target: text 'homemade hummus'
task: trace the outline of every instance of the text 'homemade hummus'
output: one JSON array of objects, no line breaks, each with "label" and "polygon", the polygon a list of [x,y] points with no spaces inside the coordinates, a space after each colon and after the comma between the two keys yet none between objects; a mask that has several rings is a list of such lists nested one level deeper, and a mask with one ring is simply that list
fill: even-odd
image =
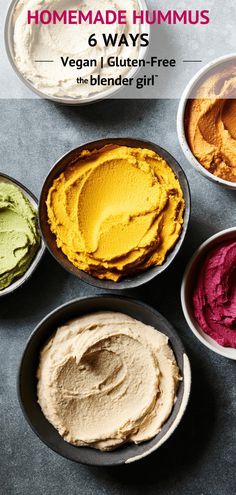
[{"label": "text 'homemade hummus'", "polygon": [[124,314],[109,312],[99,312],[76,319],[59,328],[43,349],[40,356],[40,362],[37,375],[38,379],[38,399],[44,415],[66,441],[77,446],[89,446],[102,450],[113,449],[126,442],[139,443],[152,438],[158,433],[170,414],[176,399],[176,392],[179,379],[179,372],[174,355],[168,344],[168,338],[158,331]]},{"label": "text 'homemade hummus'", "polygon": [[49,191],[47,201],[48,220],[52,231],[56,237],[57,245],[75,266],[98,278],[118,281],[121,277],[138,272],[152,266],[162,264],[169,250],[174,246],[180,235],[183,223],[184,205],[183,194],[178,180],[165,160],[151,150],[112,145],[108,145],[99,150],[83,151],[80,157],[55,180]]}]

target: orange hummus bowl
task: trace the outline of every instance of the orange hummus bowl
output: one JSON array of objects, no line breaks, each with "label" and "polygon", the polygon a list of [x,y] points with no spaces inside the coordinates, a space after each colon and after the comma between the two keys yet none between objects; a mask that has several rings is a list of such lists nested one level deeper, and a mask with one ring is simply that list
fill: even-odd
[{"label": "orange hummus bowl", "polygon": [[[183,243],[186,233],[189,221],[190,211],[190,195],[188,183],[185,175],[181,167],[175,159],[165,150],[153,143],[141,140],[128,138],[114,138],[110,139],[103,139],[83,145],[71,151],[64,156],[57,162],[49,173],[43,185],[41,193],[39,208],[39,218],[42,235],[49,250],[58,262],[68,271],[89,284],[104,289],[127,289],[140,286],[148,282],[165,271],[174,260],[178,253]],[[131,184],[126,198],[126,185],[122,183],[115,193],[115,199],[113,202],[113,194],[109,193],[112,198],[112,203],[121,204],[122,208],[115,212],[114,218],[122,212],[122,222],[124,217],[124,225],[126,225],[127,218],[135,219],[135,225],[132,224],[131,232],[135,233],[136,229],[140,229],[139,215],[131,217],[130,209],[125,207],[128,202],[130,193],[135,199],[136,210],[141,211],[140,215],[145,215],[145,223],[150,222],[151,227],[147,229],[148,233],[148,241],[145,245],[141,236],[141,253],[138,268],[136,262],[136,252],[140,244],[131,251],[127,241],[128,249],[128,259],[125,253],[124,258],[119,255],[112,258],[98,257],[96,252],[95,261],[92,257],[91,270],[85,271],[82,259],[81,269],[77,267],[70,255],[64,254],[65,250],[65,244],[63,245],[64,253],[61,248],[62,232],[65,226],[64,219],[60,214],[55,216],[53,212],[54,219],[52,227],[52,217],[49,219],[50,210],[54,211],[54,204],[58,212],[62,207],[63,211],[67,208],[65,205],[65,197],[64,190],[61,196],[55,190],[55,180],[59,179],[59,183],[65,183],[68,179],[69,170],[77,163],[82,153],[83,163],[85,162],[85,173],[89,174],[86,168],[86,157],[88,156],[92,164],[96,159],[96,155],[103,152],[106,157],[104,162],[96,172],[96,186],[89,184],[82,188],[80,192],[80,196],[86,193],[87,201],[77,202],[74,206],[73,199],[76,194],[70,181],[70,191],[66,193],[66,197],[72,197],[71,208],[72,215],[74,219],[72,226],[69,220],[66,227],[66,233],[70,232],[69,237],[69,244],[75,246],[73,253],[75,260],[81,260],[81,252],[78,248],[78,237],[83,229],[88,232],[89,242],[93,242],[93,238],[96,233],[96,226],[91,225],[91,209],[93,205],[95,210],[100,212],[98,216],[99,226],[102,221],[102,227],[105,226],[102,231],[103,239],[107,236],[106,232],[109,232],[109,237],[107,243],[112,246],[112,254],[119,248],[123,246],[122,239],[124,236],[124,244],[127,240],[121,223],[121,229],[119,226],[119,243],[116,236],[118,231],[115,228],[115,233],[111,235],[112,227],[113,223],[107,227],[106,219],[111,218],[111,208],[113,216],[113,208],[107,199],[106,192],[106,187],[112,189],[110,182],[113,175],[107,173],[106,166],[107,163],[116,162],[116,158],[111,161],[110,154],[106,153],[107,149],[118,150],[122,152],[121,148],[127,152],[128,158],[131,156],[132,163],[137,159],[133,157],[137,151],[142,157],[142,163],[149,168],[148,162],[143,157],[145,152],[159,155],[160,161],[160,165],[158,164],[158,168],[165,167],[169,170],[168,174],[173,178],[173,187],[168,183],[168,192],[170,188],[170,199],[167,193],[168,210],[172,213],[169,218],[178,224],[176,228],[176,239],[172,243],[172,237],[175,230],[170,222],[165,232],[167,249],[159,264],[150,263],[150,256],[159,256],[159,252],[163,255],[162,249],[164,242],[158,230],[152,229],[151,235],[154,231],[154,241],[152,236],[150,244],[149,237],[149,232],[152,226],[151,217],[156,210],[154,208],[162,210],[163,194],[158,192],[152,184],[158,182],[151,172],[149,177],[151,193],[149,195],[149,188],[145,185],[146,177],[138,182],[140,189],[140,194],[137,194],[135,178],[133,184],[133,179],[128,176],[128,171],[130,166],[127,161],[127,183]],[[177,205],[176,218],[172,209],[172,195],[177,195],[181,194],[181,208],[181,215]],[[106,199],[105,204],[105,221],[103,213],[100,210],[99,204],[103,199],[103,193]],[[120,275],[120,266],[126,266],[122,277],[116,280],[109,277],[117,274]],[[146,199],[150,208],[150,213],[147,220],[146,210],[143,210]],[[98,273],[93,269],[98,259],[103,259],[102,263],[98,268]],[[130,271],[130,251],[135,260]],[[115,175],[112,180],[114,184],[118,184],[120,178]],[[118,259],[118,268],[114,267],[113,261],[109,263],[109,259],[113,260]],[[79,222],[80,227],[79,233],[75,232],[73,228]],[[88,256],[84,262],[91,261],[90,253],[95,251],[88,250]],[[60,231],[59,236],[54,232],[57,227]],[[56,198],[52,209],[51,206],[54,196]],[[100,190],[96,199],[96,187]],[[122,164],[126,163],[126,157],[122,159]],[[164,186],[160,185],[160,190],[164,190]],[[145,250],[147,245],[147,257]],[[111,265],[113,272],[109,269]],[[177,200],[174,204],[178,205]],[[158,251],[160,243],[160,251]],[[169,234],[171,238],[169,241]]]},{"label": "orange hummus bowl", "polygon": [[[232,171],[235,176],[235,180],[228,180],[227,173],[221,174],[219,170],[214,173],[210,171],[212,165],[210,165],[214,151],[211,145],[216,143],[212,139],[212,121],[210,116],[204,124],[204,132],[210,133],[209,142],[204,139],[200,136],[201,140],[198,144],[203,146],[204,162],[209,165],[206,169],[202,162],[195,156],[193,147],[190,143],[188,126],[190,117],[189,116],[195,100],[199,97],[199,107],[204,99],[211,98],[213,98],[211,89],[207,98],[204,97],[209,79],[212,76],[214,97],[222,102],[224,98],[219,95],[226,94],[226,100],[230,101],[234,104],[230,113],[225,124],[225,119],[216,126],[218,131],[220,126],[226,140],[224,147],[226,152],[230,141],[232,144],[232,153],[230,153],[230,163],[226,155],[222,164],[221,157],[221,150],[219,150],[219,157],[220,167],[224,165],[227,171],[227,163],[232,165],[236,170],[235,143],[233,135],[228,127],[230,117],[231,121],[229,125],[234,126],[235,116],[234,107],[236,104],[236,87],[234,91],[229,87],[229,91],[224,91],[224,78],[219,76],[226,71],[230,71],[230,67],[236,75],[236,52],[216,59],[205,66],[191,79],[184,91],[180,100],[177,117],[177,130],[179,142],[183,152],[191,166],[193,167],[207,179],[219,185],[232,190],[236,190],[236,172]],[[199,129],[195,130],[195,136],[197,136],[196,131],[199,135]],[[200,110],[199,116],[202,120],[202,114]],[[224,153],[224,149],[222,147],[222,157]],[[220,79],[217,82],[217,73]],[[202,87],[202,93],[199,92]],[[236,123],[235,125],[235,134],[236,132]],[[195,109],[198,107],[196,103]]]}]

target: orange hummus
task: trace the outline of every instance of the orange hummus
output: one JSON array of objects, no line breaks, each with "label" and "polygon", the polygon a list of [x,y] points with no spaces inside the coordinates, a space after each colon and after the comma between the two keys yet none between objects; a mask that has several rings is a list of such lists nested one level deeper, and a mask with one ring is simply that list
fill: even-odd
[{"label": "orange hummus", "polygon": [[236,66],[231,66],[214,73],[204,81],[197,91],[196,98],[189,100],[187,107],[185,122],[185,126],[187,139],[192,152],[200,163],[211,173],[227,181],[236,182],[236,76]]},{"label": "orange hummus", "polygon": [[183,221],[184,201],[180,184],[168,164],[152,150],[112,145],[108,145],[99,150],[83,151],[77,161],[70,165],[54,182],[48,193],[47,202],[48,219],[51,230],[55,235],[57,244],[73,265],[98,278],[117,281],[122,277],[147,268],[153,265],[161,265],[165,259],[167,252],[173,247],[180,235]]}]

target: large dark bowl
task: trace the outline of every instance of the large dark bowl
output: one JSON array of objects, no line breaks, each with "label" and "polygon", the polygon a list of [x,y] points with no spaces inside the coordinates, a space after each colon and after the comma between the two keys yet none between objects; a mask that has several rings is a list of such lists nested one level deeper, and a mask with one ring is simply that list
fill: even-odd
[{"label": "large dark bowl", "polygon": [[[53,167],[49,173],[44,183],[41,193],[39,205],[39,218],[42,235],[49,250],[55,258],[64,268],[83,281],[94,286],[105,289],[125,289],[132,288],[143,285],[164,271],[173,261],[180,249],[184,240],[189,222],[190,212],[190,193],[187,179],[181,167],[178,163],[168,152],[157,145],[148,141],[140,140],[129,138],[115,138],[111,139],[103,139],[85,144],[71,151],[62,157]],[[48,192],[54,181],[67,167],[77,160],[83,149],[92,150],[101,148],[108,144],[113,144],[139,148],[146,148],[152,150],[157,153],[166,160],[178,179],[182,189],[185,201],[185,208],[183,228],[180,236],[174,248],[168,253],[164,263],[160,266],[155,266],[148,269],[135,275],[126,277],[117,282],[106,280],[101,280],[75,267],[57,246],[55,236],[51,231],[48,221],[46,202]]]},{"label": "large dark bowl", "polygon": [[[190,392],[191,380],[190,364],[178,334],[167,320],[155,310],[145,304],[132,299],[107,295],[101,295],[78,299],[65,304],[56,309],[40,322],[31,336],[27,344],[21,361],[18,378],[18,395],[23,412],[31,427],[41,440],[57,453],[73,461],[91,465],[116,465],[133,462],[146,456],[161,446],[171,435],[179,423],[186,408]],[[171,414],[158,435],[146,442],[138,445],[127,444],[111,452],[103,452],[89,447],[77,447],[66,442],[45,418],[37,401],[37,383],[36,374],[39,362],[40,349],[58,327],[69,320],[76,317],[96,311],[113,311],[122,312],[141,321],[146,324],[153,326],[168,336],[170,344],[174,352],[180,372],[183,378],[180,382],[175,403]]]}]

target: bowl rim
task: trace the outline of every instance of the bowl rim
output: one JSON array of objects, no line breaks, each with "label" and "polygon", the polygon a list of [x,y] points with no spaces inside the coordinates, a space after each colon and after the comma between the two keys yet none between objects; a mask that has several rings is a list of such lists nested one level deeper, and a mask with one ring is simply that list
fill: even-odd
[{"label": "bowl rim", "polygon": [[[113,466],[117,465],[130,464],[146,457],[155,451],[165,443],[176,429],[181,421],[187,408],[190,396],[192,381],[191,365],[180,336],[171,323],[160,313],[155,309],[144,302],[132,297],[115,294],[104,293],[87,296],[78,297],[66,302],[55,308],[42,318],[31,333],[28,338],[21,356],[17,374],[17,393],[18,401],[20,405],[22,413],[31,429],[42,442],[50,449],[62,457],[77,463],[85,465],[98,466]],[[168,325],[180,345],[183,359],[182,376],[183,391],[181,403],[176,417],[162,438],[153,446],[145,451],[141,454],[132,456],[125,461],[122,459],[118,462],[93,462],[77,460],[74,457],[64,453],[51,442],[45,439],[43,435],[36,428],[27,413],[21,396],[22,372],[24,361],[32,340],[37,334],[40,335],[42,325],[51,319],[56,313],[61,312],[65,308],[81,302],[97,300],[115,299],[121,301],[127,301],[136,305],[151,313],[157,318],[161,319],[164,323]],[[171,413],[162,427],[163,427],[171,416],[174,410],[174,405]],[[174,354],[176,349],[171,344]],[[76,447],[76,449],[82,449],[85,447]],[[97,311],[90,310],[92,313]],[[45,339],[46,343],[48,334]],[[143,441],[140,445],[145,444]],[[99,451],[101,455],[104,453]],[[47,417],[45,418],[48,424]],[[44,416],[43,412],[40,413]],[[157,434],[154,438],[158,436]]]},{"label": "bowl rim", "polygon": [[[12,283],[9,286],[2,290],[0,290],[0,298],[11,294],[17,290],[23,287],[24,284],[32,277],[46,251],[46,247],[43,239],[40,233],[40,244],[39,248],[34,257],[30,265],[26,271],[21,277],[14,279]],[[5,181],[14,185],[18,187],[20,191],[24,194],[31,204],[35,209],[37,214],[38,226],[39,227],[38,207],[39,203],[35,195],[22,183],[11,176],[0,171],[0,183],[2,182],[1,178],[5,179]]]},{"label": "bowl rim", "polygon": [[202,258],[214,244],[214,241],[223,240],[226,235],[231,233],[235,233],[235,239],[236,237],[236,227],[232,227],[223,230],[211,236],[202,243],[196,250],[190,259],[185,269],[184,274],[182,280],[180,293],[182,310],[186,321],[190,329],[193,333],[203,345],[215,353],[224,357],[232,360],[236,360],[236,349],[229,347],[225,347],[221,346],[215,341],[205,334],[205,333],[198,324],[193,315],[191,318],[191,311],[188,307],[187,298],[187,293],[189,285],[189,280],[192,273],[193,267],[200,262]]},{"label": "bowl rim", "polygon": [[[191,212],[191,194],[188,180],[183,168],[171,153],[157,144],[147,140],[133,137],[114,137],[112,138],[101,138],[97,140],[84,143],[75,148],[71,149],[62,155],[52,166],[44,180],[41,190],[39,202],[39,223],[41,234],[47,248],[56,261],[65,269],[84,282],[92,286],[106,290],[121,290],[139,287],[149,282],[162,273],[172,264],[179,253],[184,242],[188,228]],[[74,153],[79,153],[84,149],[99,149],[110,144],[114,144],[122,146],[147,148],[153,150],[165,159],[172,170],[177,175],[170,162],[174,164],[180,176],[178,178],[182,190],[185,203],[184,219],[181,233],[175,245],[167,254],[165,260],[161,266],[154,266],[132,276],[123,278],[117,282],[109,280],[97,278],[77,268],[63,255],[63,261],[59,259],[54,251],[58,249],[55,245],[55,238],[53,242],[54,246],[53,250],[49,245],[45,231],[46,226],[42,217],[45,210],[44,197],[46,197],[50,186],[47,186],[48,182],[53,180],[60,175],[61,171],[56,174],[53,174],[64,160]]]},{"label": "bowl rim", "polygon": [[226,63],[227,61],[236,60],[236,52],[216,58],[210,62],[209,62],[194,75],[190,80],[184,90],[180,99],[178,107],[177,116],[177,133],[180,146],[185,156],[190,164],[199,172],[206,178],[215,183],[221,186],[232,190],[236,190],[236,182],[228,181],[216,176],[207,170],[197,159],[192,152],[190,148],[186,137],[184,121],[185,117],[186,108],[191,92],[201,78],[213,69],[219,65]]},{"label": "bowl rim", "polygon": [[[39,97],[46,100],[63,105],[76,106],[90,105],[110,98],[111,96],[116,95],[123,89],[123,86],[115,88],[113,87],[107,89],[100,93],[96,93],[83,99],[67,97],[61,97],[48,95],[37,89],[30,80],[26,79],[17,66],[14,60],[14,46],[12,38],[13,31],[12,28],[12,17],[17,4],[21,0],[12,0],[8,8],[4,25],[4,39],[6,54],[11,66],[18,77],[25,86],[32,92]],[[137,58],[139,60],[146,57],[149,50],[149,45],[144,47],[140,47]],[[123,77],[135,77],[140,70],[140,67],[134,67]],[[142,33],[147,32],[150,39],[151,32],[150,25],[145,22],[140,28]],[[137,0],[142,10],[143,9],[147,9],[147,5],[146,0]]]}]

